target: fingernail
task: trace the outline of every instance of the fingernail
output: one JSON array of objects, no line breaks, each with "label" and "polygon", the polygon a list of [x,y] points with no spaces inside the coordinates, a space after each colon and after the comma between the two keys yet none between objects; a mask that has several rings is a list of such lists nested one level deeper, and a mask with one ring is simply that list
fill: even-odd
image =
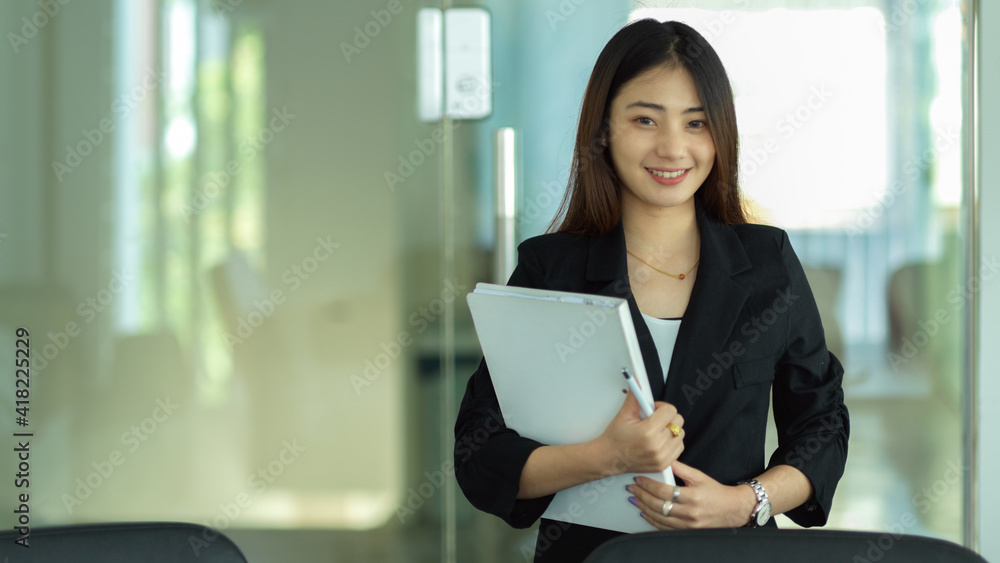
[{"label": "fingernail", "polygon": [[638,484],[639,483],[639,479],[640,478],[636,477],[634,478],[634,482]]},{"label": "fingernail", "polygon": [[632,490],[631,485],[626,485],[625,488],[629,493],[632,493]]},{"label": "fingernail", "polygon": [[631,504],[636,505],[636,498],[634,497],[629,497],[629,499],[628,499]]}]

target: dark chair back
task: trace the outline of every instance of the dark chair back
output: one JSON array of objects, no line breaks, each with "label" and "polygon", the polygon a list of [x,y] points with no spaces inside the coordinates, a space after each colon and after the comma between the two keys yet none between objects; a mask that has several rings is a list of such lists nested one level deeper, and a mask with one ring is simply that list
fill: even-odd
[{"label": "dark chair back", "polygon": [[21,535],[16,529],[0,532],[0,562],[8,558],[11,563],[180,563],[188,562],[211,563],[248,563],[241,551],[232,541],[220,532],[199,525],[186,523],[135,522],[123,523],[93,524],[31,528],[28,540],[29,547],[25,548],[15,543]]},{"label": "dark chair back", "polygon": [[603,544],[586,559],[585,563],[667,562],[682,563],[729,561],[742,563],[787,562],[834,563],[986,563],[984,559],[969,549],[948,541],[928,537],[887,533],[825,530],[791,530],[742,528],[684,531],[654,532],[622,536]]}]

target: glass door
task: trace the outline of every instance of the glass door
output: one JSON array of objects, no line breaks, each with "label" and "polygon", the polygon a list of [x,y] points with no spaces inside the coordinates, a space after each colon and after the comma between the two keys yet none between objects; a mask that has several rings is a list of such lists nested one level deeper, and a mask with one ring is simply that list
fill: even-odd
[{"label": "glass door", "polygon": [[[5,366],[14,366],[15,340],[30,334],[31,394],[23,431],[32,434],[30,500],[32,527],[95,522],[176,520],[207,525],[189,543],[196,554],[212,550],[218,530],[234,539],[251,560],[437,561],[443,558],[450,476],[442,443],[445,405],[441,374],[450,367],[451,322],[472,275],[442,268],[452,242],[443,233],[444,137],[451,136],[444,121],[421,121],[415,102],[417,13],[438,2],[270,2],[243,0],[107,0],[80,5],[2,5],[0,21],[17,23],[17,45],[0,53],[3,80],[3,164],[0,168],[0,337]],[[3,451],[14,451],[16,391],[12,382],[1,390]],[[5,479],[0,504],[8,516],[14,514],[19,484]],[[15,473],[16,459],[4,454],[3,465]]]}]

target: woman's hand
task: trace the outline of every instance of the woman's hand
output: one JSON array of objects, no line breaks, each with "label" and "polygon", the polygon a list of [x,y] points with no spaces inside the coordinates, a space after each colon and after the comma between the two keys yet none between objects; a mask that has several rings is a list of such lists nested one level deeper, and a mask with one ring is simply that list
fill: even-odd
[{"label": "woman's hand", "polygon": [[[664,402],[657,402],[652,416],[644,420],[640,419],[638,402],[630,391],[621,408],[602,434],[595,441],[613,461],[610,474],[654,472],[662,471],[676,461],[683,450],[683,418],[674,406]],[[680,429],[680,434],[675,436],[669,426],[670,423]]]},{"label": "woman's hand", "polygon": [[756,496],[751,487],[745,485],[727,486],[721,484],[702,472],[681,462],[673,462],[672,467],[674,476],[680,478],[687,485],[679,487],[679,495],[669,510],[669,516],[663,516],[662,512],[665,501],[669,503],[673,497],[674,487],[645,477],[637,477],[634,484],[627,487],[636,499],[634,503],[642,512],[642,516],[655,527],[662,530],[678,529],[742,527],[747,524],[756,502]]},{"label": "woman's hand", "polygon": [[[657,402],[653,416],[645,420],[640,419],[638,401],[629,393],[614,419],[610,422],[601,436],[585,443],[553,446],[548,445],[537,448],[530,454],[522,470],[517,499],[530,499],[552,494],[576,485],[627,472],[660,472],[674,462],[683,450],[683,419],[672,405]],[[672,423],[677,426],[679,434],[676,438],[667,425]]]}]

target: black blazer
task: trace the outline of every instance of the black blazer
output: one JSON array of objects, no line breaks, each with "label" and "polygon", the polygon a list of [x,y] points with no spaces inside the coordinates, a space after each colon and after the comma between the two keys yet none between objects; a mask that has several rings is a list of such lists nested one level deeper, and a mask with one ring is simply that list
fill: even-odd
[{"label": "black blazer", "polygon": [[[526,240],[519,247],[518,264],[508,284],[627,298],[654,398],[674,404],[685,419],[685,449],[679,459],[727,485],[756,476],[765,470],[764,453],[769,397],[771,392],[779,445],[766,466],[786,464],[800,469],[814,485],[814,498],[786,514],[798,524],[810,527],[826,523],[834,492],[846,464],[849,424],[841,384],[844,368],[827,349],[819,314],[802,268],[783,230],[759,225],[726,226],[709,218],[698,204],[696,214],[701,237],[700,263],[694,287],[677,336],[666,385],[654,342],[631,293],[628,279],[623,225],[605,236],[585,236],[560,233],[543,235]],[[528,527],[541,516],[553,496],[516,501],[521,471],[530,453],[541,444],[504,427],[488,369],[484,360],[469,380],[456,423],[455,470],[459,485],[474,507],[499,516],[514,527]]]}]

